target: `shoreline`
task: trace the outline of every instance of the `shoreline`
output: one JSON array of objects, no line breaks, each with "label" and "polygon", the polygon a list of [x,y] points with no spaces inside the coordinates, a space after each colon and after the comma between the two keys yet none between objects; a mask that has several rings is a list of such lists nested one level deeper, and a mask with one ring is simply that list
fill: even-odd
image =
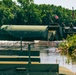
[{"label": "shoreline", "polygon": [[76,75],[76,73],[75,73],[68,69],[62,66],[59,66],[59,74],[63,74],[70,75]]}]

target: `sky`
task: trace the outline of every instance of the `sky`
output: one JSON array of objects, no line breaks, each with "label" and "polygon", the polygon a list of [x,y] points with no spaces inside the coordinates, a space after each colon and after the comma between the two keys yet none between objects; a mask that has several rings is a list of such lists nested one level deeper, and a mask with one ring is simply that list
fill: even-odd
[{"label": "sky", "polygon": [[48,4],[52,5],[53,4],[57,6],[61,6],[65,8],[71,9],[71,11],[73,6],[76,11],[76,0],[34,0],[34,3],[37,4]]},{"label": "sky", "polygon": [[[52,5],[52,4],[57,6],[61,6],[65,8],[71,9],[71,11],[73,6],[74,10],[76,10],[76,0],[34,0],[34,3],[37,4],[48,4]],[[12,0],[15,1],[17,0]]]}]

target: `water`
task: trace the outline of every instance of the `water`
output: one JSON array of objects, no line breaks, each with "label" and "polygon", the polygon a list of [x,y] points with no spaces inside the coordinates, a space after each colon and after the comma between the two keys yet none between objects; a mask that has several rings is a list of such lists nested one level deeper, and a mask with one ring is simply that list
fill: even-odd
[{"label": "water", "polygon": [[[40,60],[42,61],[40,63],[49,63],[52,64],[52,63],[56,63],[59,64],[59,66],[62,66],[65,67],[71,70],[71,71],[76,72],[76,63],[72,63],[72,60],[70,59],[68,60],[68,57],[64,55],[61,55],[61,53],[60,52],[56,52],[55,49],[57,49],[55,47],[49,47],[50,48],[42,47],[38,45],[36,46],[33,45],[31,49],[40,50]],[[27,46],[24,46],[23,50],[27,50],[28,48]],[[5,42],[3,44],[1,43],[0,47],[1,45],[4,46],[5,43],[5,46],[7,45],[7,42],[6,43]],[[13,42],[10,44],[12,48],[12,44],[14,44]],[[4,49],[4,47],[2,47],[0,49],[2,49],[3,48]],[[17,46],[19,43],[17,45],[15,44]],[[15,47],[14,45],[13,46]],[[6,50],[6,47],[5,47]],[[15,42],[15,43],[17,43]],[[2,42],[2,41],[1,41]],[[9,44],[8,44],[9,45]],[[20,45],[19,45],[20,46]]]},{"label": "water", "polygon": [[40,55],[41,63],[51,63],[49,64],[56,63],[60,65],[58,66],[62,66],[67,68],[74,72],[76,72],[76,64],[72,64],[72,60],[70,58],[68,61],[68,57],[60,54],[60,52],[56,52],[55,49],[57,48],[53,47],[49,47],[51,48],[46,48],[46,52],[41,52]]}]

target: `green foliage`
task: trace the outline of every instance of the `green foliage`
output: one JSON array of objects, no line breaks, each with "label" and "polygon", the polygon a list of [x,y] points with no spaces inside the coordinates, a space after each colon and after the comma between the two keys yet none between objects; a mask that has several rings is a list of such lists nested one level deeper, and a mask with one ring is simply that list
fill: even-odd
[{"label": "green foliage", "polygon": [[13,0],[2,0],[4,1],[0,1],[0,25],[5,24],[15,24],[16,14],[18,6],[13,2],[11,1]]},{"label": "green foliage", "polygon": [[69,36],[68,39],[68,43],[71,43],[71,45],[70,45],[68,50],[69,50],[70,55],[73,54],[71,55],[76,55],[74,53],[76,49],[76,35],[71,35],[73,36]]},{"label": "green foliage", "polygon": [[[34,0],[17,0],[18,2],[17,4],[11,0],[4,0],[0,1],[0,25],[5,24],[24,24],[22,25],[28,24],[26,25],[31,24],[35,25],[37,24],[42,25],[40,24],[46,25],[50,25],[52,23],[57,23],[61,25],[61,27],[63,22],[65,25],[69,25],[70,21],[71,22],[74,24],[76,24],[76,18],[75,16],[73,20],[72,15],[72,10],[67,9],[63,8],[60,6],[56,7],[58,6],[50,5],[42,4],[40,5],[34,4]],[[57,20],[55,17],[56,14],[59,18]],[[76,10],[74,11],[75,13],[76,15]]]},{"label": "green foliage", "polygon": [[72,57],[75,61],[76,59],[76,48],[72,53]]},{"label": "green foliage", "polygon": [[69,34],[65,42],[61,42],[59,45],[59,47],[62,47],[62,50],[68,50],[68,53],[74,58],[76,58],[76,35],[75,34],[70,36]]}]

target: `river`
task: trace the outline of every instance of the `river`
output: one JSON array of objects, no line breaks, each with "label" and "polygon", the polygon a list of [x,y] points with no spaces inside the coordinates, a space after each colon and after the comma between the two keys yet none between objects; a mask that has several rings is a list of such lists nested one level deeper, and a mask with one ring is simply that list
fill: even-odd
[{"label": "river", "polygon": [[[51,65],[52,63],[56,63],[59,64],[59,66],[62,66],[65,67],[71,70],[71,71],[76,72],[76,62],[75,63],[74,62],[73,63],[71,59],[67,57],[67,55],[65,56],[65,55],[61,55],[61,53],[60,52],[56,52],[56,47],[53,46],[53,47],[51,47],[49,46],[49,47],[46,47],[44,46],[43,48],[41,45],[32,45],[31,49],[34,49],[34,50],[40,50],[40,63],[50,63]],[[20,47],[20,45],[18,45],[20,42],[8,42],[8,41],[4,41],[3,42],[1,41],[0,45],[1,46],[0,49],[2,49],[3,48],[4,49],[4,46],[5,46],[5,50],[6,48],[11,48],[16,46],[19,46],[17,49]],[[23,50],[27,50],[29,48],[26,45],[24,45]],[[46,44],[46,43],[45,43]],[[17,45],[16,44],[17,44]],[[50,45],[50,44],[49,44]],[[7,45],[7,46],[6,45]]]},{"label": "river", "polygon": [[[40,55],[41,63],[51,63],[49,64],[54,63],[56,63],[60,65],[58,66],[62,66],[67,68],[74,72],[76,72],[76,64],[73,64],[71,59],[68,60],[68,57],[64,55],[60,55],[62,54],[60,52],[56,52],[55,49],[57,48],[53,47],[50,47],[45,49],[46,52],[41,52]],[[69,61],[69,62],[68,63],[68,61]]]}]

